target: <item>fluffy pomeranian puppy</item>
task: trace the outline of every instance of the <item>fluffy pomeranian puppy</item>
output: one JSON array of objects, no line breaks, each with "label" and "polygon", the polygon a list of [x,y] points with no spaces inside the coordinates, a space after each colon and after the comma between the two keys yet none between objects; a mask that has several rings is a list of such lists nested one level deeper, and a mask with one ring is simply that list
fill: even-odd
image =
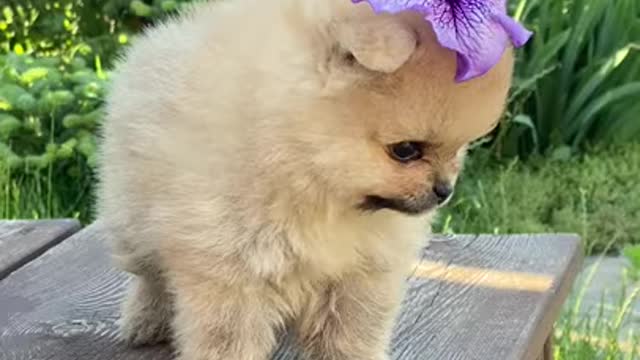
[{"label": "fluffy pomeranian puppy", "polygon": [[387,360],[387,349],[406,278],[425,239],[433,212],[451,196],[468,143],[490,131],[499,119],[510,83],[513,62],[510,51],[487,75],[464,83],[455,83],[456,54],[438,45],[431,27],[417,14],[375,15],[367,4],[354,5],[348,0],[230,0],[201,5],[145,33],[128,51],[112,83],[103,130],[98,216],[109,224],[115,238],[114,256],[120,268],[135,275],[123,307],[121,335],[133,345],[172,339],[181,360],[267,360],[276,345],[279,331],[290,327],[311,359],[342,360]]}]

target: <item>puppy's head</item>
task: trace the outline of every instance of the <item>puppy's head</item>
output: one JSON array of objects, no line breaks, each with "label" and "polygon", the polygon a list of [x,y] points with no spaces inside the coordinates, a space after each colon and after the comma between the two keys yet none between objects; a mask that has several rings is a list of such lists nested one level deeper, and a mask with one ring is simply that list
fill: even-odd
[{"label": "puppy's head", "polygon": [[484,76],[464,83],[455,83],[456,55],[438,44],[433,31],[419,14],[376,15],[364,4],[356,6],[345,0],[317,16],[317,23],[309,27],[315,29],[312,65],[315,83],[320,84],[308,101],[303,101],[293,119],[295,123],[289,130],[299,146],[296,155],[302,171],[309,172],[333,194],[347,205],[366,211],[389,209],[415,215],[434,209],[450,198],[460,170],[467,145],[491,131],[501,115],[510,82],[513,63],[512,54],[508,51],[497,66]]}]

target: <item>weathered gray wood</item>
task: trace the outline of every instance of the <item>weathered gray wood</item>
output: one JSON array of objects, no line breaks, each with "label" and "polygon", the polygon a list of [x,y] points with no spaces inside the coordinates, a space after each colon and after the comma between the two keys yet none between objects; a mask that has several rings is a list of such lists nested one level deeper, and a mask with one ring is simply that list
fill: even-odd
[{"label": "weathered gray wood", "polygon": [[[579,241],[575,236],[462,236],[448,239],[440,238],[425,250],[423,260],[409,280],[410,288],[396,328],[392,349],[394,359],[415,360],[485,359],[489,360],[536,359],[540,354],[551,327],[568,292],[581,260]],[[117,340],[118,305],[127,280],[126,275],[113,270],[108,259],[108,229],[93,225],[57,246],[0,282],[0,359],[14,360],[67,360],[71,359],[94,360],[162,360],[171,358],[171,350],[164,346],[129,350]],[[298,358],[287,345],[278,350],[274,357],[280,360]]]},{"label": "weathered gray wood", "polygon": [[80,224],[77,220],[71,219],[63,219],[61,220],[18,221],[0,221],[0,279],[2,279],[10,273],[44,252],[81,228]]}]

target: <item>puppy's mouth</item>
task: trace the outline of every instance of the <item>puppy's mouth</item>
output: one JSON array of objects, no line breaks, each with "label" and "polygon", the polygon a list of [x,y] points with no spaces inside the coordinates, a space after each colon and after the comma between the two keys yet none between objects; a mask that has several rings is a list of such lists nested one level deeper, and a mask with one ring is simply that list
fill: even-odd
[{"label": "puppy's mouth", "polygon": [[418,215],[433,210],[438,207],[438,202],[436,198],[432,196],[425,196],[413,198],[387,198],[374,195],[370,195],[365,197],[359,208],[364,211],[377,211],[385,209],[396,211],[410,215]]}]

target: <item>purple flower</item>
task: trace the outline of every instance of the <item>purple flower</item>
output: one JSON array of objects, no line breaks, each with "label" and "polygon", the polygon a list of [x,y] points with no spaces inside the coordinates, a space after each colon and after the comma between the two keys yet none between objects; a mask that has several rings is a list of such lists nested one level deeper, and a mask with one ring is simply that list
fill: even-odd
[{"label": "purple flower", "polygon": [[377,13],[382,12],[395,13],[409,10],[421,13],[431,24],[441,45],[457,53],[457,66],[456,81],[463,82],[483,75],[498,63],[510,41],[516,47],[521,47],[528,41],[532,33],[506,14],[506,0],[351,0],[355,3],[367,1]]}]

